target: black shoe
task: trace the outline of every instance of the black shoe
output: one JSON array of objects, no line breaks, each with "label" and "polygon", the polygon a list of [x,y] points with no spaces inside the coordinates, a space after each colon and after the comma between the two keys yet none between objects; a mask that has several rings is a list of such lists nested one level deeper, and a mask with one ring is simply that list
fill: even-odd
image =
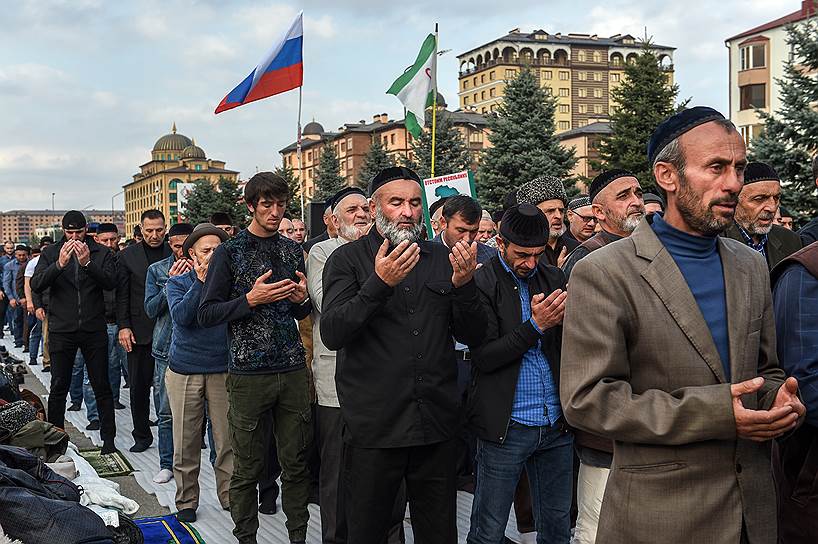
[{"label": "black shoe", "polygon": [[128,389],[130,386],[128,382],[126,381],[124,385],[123,386],[124,389]]},{"label": "black shoe", "polygon": [[277,506],[276,501],[277,497],[271,501],[265,500],[261,502],[258,509],[259,513],[266,515],[273,515],[277,513]]},{"label": "black shoe", "polygon": [[29,366],[37,366],[39,364],[37,360],[33,360],[29,361]]},{"label": "black shoe", "polygon": [[101,455],[106,455],[111,454],[117,452],[117,450],[112,439],[108,441],[105,441],[101,450]]},{"label": "black shoe", "polygon": [[115,410],[120,410],[128,408],[120,402],[118,401],[114,401],[114,406]]},{"label": "black shoe", "polygon": [[81,410],[81,403],[72,403],[67,409],[67,411],[75,412]]},{"label": "black shoe", "polygon": [[305,540],[302,540],[298,541],[291,541],[291,544],[306,544],[306,542]]},{"label": "black shoe", "polygon": [[23,344],[21,343],[19,344],[15,343],[14,346],[15,348],[19,348],[23,347]]},{"label": "black shoe", "polygon": [[145,451],[151,446],[151,442],[136,442],[129,450],[130,452],[135,453],[140,453]]},{"label": "black shoe", "polygon": [[100,424],[99,420],[91,420],[87,426],[86,425],[86,430],[91,431],[96,431],[100,430]]},{"label": "black shoe", "polygon": [[43,368],[42,372],[46,373],[50,373],[50,366],[48,366]]},{"label": "black shoe", "polygon": [[158,420],[152,420],[149,422],[149,426],[152,427],[158,427]]},{"label": "black shoe", "polygon": [[191,508],[187,508],[181,510],[177,512],[176,517],[178,521],[182,522],[191,523],[197,521],[196,510]]}]

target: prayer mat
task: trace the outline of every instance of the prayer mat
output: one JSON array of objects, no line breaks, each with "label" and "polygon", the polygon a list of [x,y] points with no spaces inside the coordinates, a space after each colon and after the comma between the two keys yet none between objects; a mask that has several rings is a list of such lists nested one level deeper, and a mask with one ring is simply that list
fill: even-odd
[{"label": "prayer mat", "polygon": [[191,525],[178,521],[174,515],[167,515],[169,516],[135,519],[134,521],[144,536],[144,544],[205,544],[205,542],[198,533]]},{"label": "prayer mat", "polygon": [[84,450],[79,452],[82,457],[86,459],[89,463],[97,472],[100,478],[108,478],[128,475],[133,472],[133,468],[129,461],[118,451],[111,454],[102,455],[100,448]]}]

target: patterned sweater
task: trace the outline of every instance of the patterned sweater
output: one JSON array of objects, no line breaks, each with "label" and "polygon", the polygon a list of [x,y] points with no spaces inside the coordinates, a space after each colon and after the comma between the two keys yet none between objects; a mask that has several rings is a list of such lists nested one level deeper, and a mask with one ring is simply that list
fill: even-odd
[{"label": "patterned sweater", "polygon": [[268,283],[289,279],[297,281],[296,270],[304,272],[305,267],[302,249],[297,243],[277,234],[267,238],[255,236],[245,229],[216,249],[210,262],[198,312],[199,324],[203,327],[211,327],[228,322],[230,345],[229,373],[238,374],[268,374],[296,370],[305,366],[305,351],[301,341],[296,321],[307,317],[311,311],[311,303],[295,304],[285,300],[250,308],[245,295],[252,289],[257,278],[272,269]]}]

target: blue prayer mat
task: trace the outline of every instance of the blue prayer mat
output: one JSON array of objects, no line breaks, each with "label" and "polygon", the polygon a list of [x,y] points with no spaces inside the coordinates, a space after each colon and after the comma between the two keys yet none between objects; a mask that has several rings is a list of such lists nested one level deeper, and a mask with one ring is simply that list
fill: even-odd
[{"label": "blue prayer mat", "polygon": [[194,528],[190,524],[179,522],[174,515],[168,515],[163,517],[143,518],[134,520],[135,524],[138,526],[144,537],[144,544],[205,544],[205,542]]}]

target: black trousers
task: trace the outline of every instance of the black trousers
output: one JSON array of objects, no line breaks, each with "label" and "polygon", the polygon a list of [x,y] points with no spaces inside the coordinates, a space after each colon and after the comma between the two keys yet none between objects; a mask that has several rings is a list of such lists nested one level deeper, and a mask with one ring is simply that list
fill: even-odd
[{"label": "black trousers", "polygon": [[456,512],[456,440],[451,440],[429,445],[385,449],[359,448],[344,443],[343,450],[343,499],[347,522],[347,543],[352,544],[380,544],[393,526],[396,507],[402,484],[405,480],[415,542],[419,544],[453,544],[457,542]]},{"label": "black trousers", "polygon": [[131,352],[127,354],[128,369],[130,388],[130,406],[134,430],[131,432],[135,442],[140,443],[152,443],[153,437],[150,427],[150,396],[154,375],[155,361],[151,353],[151,345],[138,345],[134,344]]},{"label": "black trousers", "polygon": [[96,399],[100,418],[100,433],[103,441],[111,441],[115,438],[116,428],[112,392],[108,376],[108,337],[105,329],[93,333],[85,332],[61,333],[49,331],[49,348],[51,360],[51,388],[48,400],[48,421],[57,427],[64,428],[64,422],[66,398],[70,387],[75,358],[78,350],[82,353],[88,373],[88,377]]}]

